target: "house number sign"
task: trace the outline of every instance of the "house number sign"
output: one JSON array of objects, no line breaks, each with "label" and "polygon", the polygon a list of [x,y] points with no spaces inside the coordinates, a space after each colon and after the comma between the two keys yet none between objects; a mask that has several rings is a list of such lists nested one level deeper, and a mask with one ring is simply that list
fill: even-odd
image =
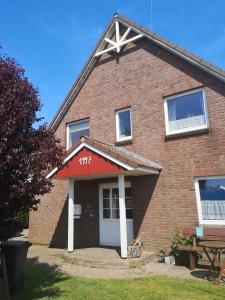
[{"label": "house number sign", "polygon": [[92,159],[92,157],[91,156],[87,156],[85,157],[81,157],[79,160],[80,165],[89,165]]}]

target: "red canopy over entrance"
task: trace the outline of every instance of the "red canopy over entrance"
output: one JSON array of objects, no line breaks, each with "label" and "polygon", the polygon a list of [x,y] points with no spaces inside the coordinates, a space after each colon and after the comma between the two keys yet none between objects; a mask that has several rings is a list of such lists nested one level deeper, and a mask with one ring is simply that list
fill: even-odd
[{"label": "red canopy over entrance", "polygon": [[117,173],[125,170],[126,169],[102,156],[99,154],[85,147],[84,147],[69,160],[68,163],[64,165],[62,169],[60,169],[53,175],[53,179],[57,179],[61,178],[77,176],[98,174]]}]

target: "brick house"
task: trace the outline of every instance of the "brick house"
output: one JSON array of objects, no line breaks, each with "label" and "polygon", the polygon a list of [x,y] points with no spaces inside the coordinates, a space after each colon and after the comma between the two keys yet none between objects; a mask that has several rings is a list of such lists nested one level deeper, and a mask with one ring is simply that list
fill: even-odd
[{"label": "brick house", "polygon": [[75,248],[101,245],[121,247],[121,257],[127,257],[127,244],[142,231],[145,235],[145,248],[157,250],[169,244],[171,235],[177,227],[188,226],[225,226],[225,72],[200,58],[120,15],[116,14],[109,24],[50,125],[56,136],[68,150],[61,169],[56,168],[47,175],[54,181],[54,188],[41,199],[38,211],[30,213],[30,242],[57,247],[67,247],[70,252]]}]

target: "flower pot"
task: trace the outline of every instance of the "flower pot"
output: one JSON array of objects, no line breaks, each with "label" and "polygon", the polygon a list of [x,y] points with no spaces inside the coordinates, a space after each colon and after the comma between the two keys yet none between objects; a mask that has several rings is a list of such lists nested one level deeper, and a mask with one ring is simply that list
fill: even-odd
[{"label": "flower pot", "polygon": [[23,288],[24,286],[24,268],[25,268],[28,249],[31,245],[29,242],[17,241],[13,241],[13,240],[2,244],[1,247],[1,251],[2,253],[5,257],[8,277],[10,292],[13,293],[17,292]]},{"label": "flower pot", "polygon": [[164,260],[165,264],[173,264],[174,266],[175,262],[175,257],[173,256],[167,256],[163,258],[165,259]]},{"label": "flower pot", "polygon": [[175,259],[176,265],[183,266],[189,267],[188,266],[189,262],[187,253],[182,251],[180,253],[176,254]]}]

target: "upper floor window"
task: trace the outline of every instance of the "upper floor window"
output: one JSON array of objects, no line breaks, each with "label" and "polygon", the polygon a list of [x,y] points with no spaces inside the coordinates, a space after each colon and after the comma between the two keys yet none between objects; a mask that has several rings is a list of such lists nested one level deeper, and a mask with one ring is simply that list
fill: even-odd
[{"label": "upper floor window", "polygon": [[174,96],[169,97],[165,98],[164,105],[165,110],[166,132],[167,135],[177,133],[192,131],[201,129],[208,128],[208,120],[206,104],[205,98],[205,94],[203,89],[199,89],[197,90],[191,91]]},{"label": "upper floor window", "polygon": [[195,179],[195,184],[197,199],[199,218],[200,224],[225,224],[225,176],[215,176],[213,177],[204,177]]},{"label": "upper floor window", "polygon": [[74,145],[80,138],[82,136],[89,136],[89,119],[85,119],[83,120],[77,121],[67,124],[67,149],[68,149]]},{"label": "upper floor window", "polygon": [[132,134],[131,115],[131,108],[127,108],[125,109],[124,109],[116,111],[116,137],[117,141],[123,141],[127,140],[132,139]]}]

